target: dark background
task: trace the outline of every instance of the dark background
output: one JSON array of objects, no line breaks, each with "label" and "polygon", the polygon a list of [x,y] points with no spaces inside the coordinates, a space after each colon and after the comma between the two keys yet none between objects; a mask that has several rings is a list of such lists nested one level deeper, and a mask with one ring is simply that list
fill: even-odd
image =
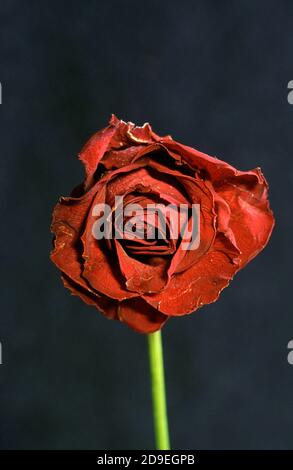
[{"label": "dark background", "polygon": [[242,170],[261,166],[270,184],[270,198],[277,222],[271,241],[263,253],[239,274],[217,302],[188,317],[171,320],[164,329],[166,372],[172,445],[177,449],[293,449],[293,367],[287,363],[287,342],[293,338],[292,291],[292,249],[293,107],[287,103],[287,83],[293,79],[292,42],[293,1],[82,1],[0,1],[0,80],[2,84],[3,102],[0,106],[1,190],[1,285],[0,328],[4,364],[0,366],[0,447],[6,449],[151,449],[153,445],[146,339],[118,322],[110,322],[64,290],[55,267],[48,260],[51,245],[50,222],[52,209],[59,195],[66,195],[83,179],[83,169],[76,155],[90,135],[106,124],[111,113],[139,124],[149,120],[157,133],[169,133],[178,140],[224,159]]}]

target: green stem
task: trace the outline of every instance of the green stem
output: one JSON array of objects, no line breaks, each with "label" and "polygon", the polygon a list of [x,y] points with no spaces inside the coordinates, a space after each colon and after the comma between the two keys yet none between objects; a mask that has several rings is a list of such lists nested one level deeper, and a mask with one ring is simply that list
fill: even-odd
[{"label": "green stem", "polygon": [[151,383],[152,394],[153,412],[155,436],[156,448],[158,450],[170,450],[168,423],[165,386],[164,373],[163,351],[162,344],[161,332],[160,330],[154,333],[148,334],[149,355]]}]

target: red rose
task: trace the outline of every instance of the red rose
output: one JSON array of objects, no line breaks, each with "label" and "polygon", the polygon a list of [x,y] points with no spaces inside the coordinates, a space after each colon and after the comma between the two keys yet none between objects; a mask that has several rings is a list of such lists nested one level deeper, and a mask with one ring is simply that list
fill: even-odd
[{"label": "red rose", "polygon": [[[203,305],[214,302],[236,273],[261,251],[268,241],[274,224],[274,220],[267,198],[267,183],[259,168],[244,172],[238,170],[226,163],[175,141],[169,136],[161,137],[154,133],[148,123],[139,128],[131,123],[126,123],[113,116],[108,126],[94,135],[85,146],[79,156],[85,167],[86,176],[82,185],[74,190],[71,197],[62,197],[54,209],[52,229],[55,235],[55,246],[50,258],[61,271],[64,285],[88,304],[93,305],[108,318],[122,321],[138,332],[149,333],[160,329],[170,316],[179,316],[193,312]],[[122,238],[104,239],[97,240],[93,235],[93,227],[98,218],[94,214],[94,209],[99,204],[107,203],[115,214],[115,196],[123,196],[123,204],[138,203],[145,209],[149,203],[170,204],[174,206],[200,204],[200,241],[197,249],[183,250],[183,238],[172,239],[169,229],[161,240],[134,238],[123,233]],[[155,218],[155,229],[160,231],[160,220]],[[125,214],[123,223],[128,222]],[[142,230],[146,229],[142,220]]]}]

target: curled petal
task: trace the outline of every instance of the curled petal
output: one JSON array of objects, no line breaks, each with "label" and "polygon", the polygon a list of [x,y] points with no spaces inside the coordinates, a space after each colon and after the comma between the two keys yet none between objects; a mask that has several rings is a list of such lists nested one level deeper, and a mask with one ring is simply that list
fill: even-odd
[{"label": "curled petal", "polygon": [[[151,130],[150,126],[146,123],[143,127],[136,126],[132,123],[126,123],[115,116],[113,114],[108,126],[94,134],[85,145],[79,154],[79,158],[85,166],[86,176],[84,187],[86,192],[94,183],[94,175],[97,170],[98,166],[102,159],[105,167],[111,167],[111,163],[107,164],[107,156],[115,165],[115,155],[110,154],[112,149],[114,152],[126,146],[129,148],[131,145],[153,144],[155,135]],[[129,163],[131,157],[124,152],[124,158],[127,164]],[[137,156],[137,151],[133,150],[133,156]]]},{"label": "curled petal", "polygon": [[[189,268],[203,256],[209,250],[213,243],[216,235],[215,224],[215,216],[213,195],[203,181],[192,181],[188,178],[183,176],[181,180],[190,200],[194,204],[199,204],[200,208],[199,215],[200,216],[199,245],[197,249],[191,250],[183,250],[183,243],[186,243],[185,239],[180,245],[173,259],[170,267],[169,274],[178,273],[182,272]],[[194,223],[194,216],[191,222]]]},{"label": "curled petal", "polygon": [[52,224],[51,229],[55,236],[54,243],[54,248],[51,253],[50,257],[54,264],[65,274],[72,280],[84,288],[88,288],[88,284],[82,277],[82,269],[80,247],[81,249],[80,239],[87,215],[94,197],[94,191],[90,191],[81,198],[76,199],[72,198],[61,198],[59,203],[54,208]]},{"label": "curled petal", "polygon": [[138,162],[135,165],[128,167],[128,172],[126,171],[120,174],[116,173],[112,178],[107,187],[107,201],[111,206],[114,204],[115,196],[120,195],[125,195],[140,188],[148,188],[147,190],[159,195],[163,199],[167,201],[171,204],[175,202],[177,204],[189,202],[176,184],[176,180],[168,179],[164,173],[160,174],[151,172],[146,165],[143,168],[137,169]]},{"label": "curled petal", "polygon": [[112,170],[124,167],[131,164],[135,158],[142,154],[140,153],[145,150],[145,146],[140,145],[136,145],[118,150],[111,150],[106,153],[103,157],[101,161],[106,170]]},{"label": "curled petal", "polygon": [[70,290],[72,294],[81,298],[86,304],[94,306],[108,318],[117,320],[118,318],[117,312],[118,302],[110,298],[105,296],[99,295],[88,288],[84,288],[70,279],[70,278],[63,274],[62,279],[64,286]]},{"label": "curled petal", "polygon": [[244,177],[248,180],[259,181],[259,176],[255,170],[247,171],[239,171],[231,165],[226,162],[215,157],[210,156],[193,148],[187,146],[175,141],[169,139],[162,142],[166,148],[170,151],[170,155],[177,155],[192,168],[196,170],[202,170],[202,175],[212,181],[214,185],[221,185],[224,181],[227,178],[235,176]]},{"label": "curled petal", "polygon": [[[95,217],[91,213],[87,219],[86,227],[81,238],[83,245],[83,255],[82,255],[84,262],[82,275],[87,281],[93,289],[100,293],[118,300],[122,300],[133,297],[136,295],[126,289],[124,280],[119,268],[115,255],[106,247],[105,240],[97,240],[93,235],[93,227],[96,221]],[[93,209],[96,204],[101,204],[105,202],[106,185],[104,185],[97,193],[91,208]]]},{"label": "curled petal", "polygon": [[92,185],[94,181],[94,175],[97,169],[99,163],[105,153],[110,147],[111,138],[112,139],[116,132],[116,128],[110,124],[109,126],[93,135],[85,145],[79,154],[79,158],[83,163],[85,167],[86,177],[84,183],[84,190],[87,191]]},{"label": "curled petal", "polygon": [[121,271],[125,278],[125,284],[128,290],[134,292],[141,294],[146,293],[157,292],[163,289],[168,281],[167,271],[167,267],[169,263],[168,259],[157,256],[158,257],[153,256],[145,263],[128,255],[119,242],[115,239],[115,244],[117,252],[117,255]]},{"label": "curled petal", "polygon": [[143,143],[147,144],[155,142],[154,141],[154,134],[149,124],[150,123],[146,123],[142,126],[135,126],[131,122],[127,131],[127,135],[129,136],[130,140],[135,142],[139,144]]},{"label": "curled petal", "polygon": [[234,234],[230,226],[231,215],[231,211],[229,206],[227,202],[222,198],[220,194],[214,192],[215,208],[217,216],[217,221],[216,219],[217,226],[217,230],[227,237],[227,238],[236,249],[240,252],[237,245]]},{"label": "curled petal", "polygon": [[241,268],[252,259],[264,248],[268,241],[274,226],[274,218],[268,203],[267,190],[267,184],[261,172],[259,169],[253,170],[257,176],[259,182],[255,184],[248,184],[245,178],[232,178],[222,185],[218,193],[228,205],[230,209],[229,229],[233,234],[236,244],[240,251]]}]

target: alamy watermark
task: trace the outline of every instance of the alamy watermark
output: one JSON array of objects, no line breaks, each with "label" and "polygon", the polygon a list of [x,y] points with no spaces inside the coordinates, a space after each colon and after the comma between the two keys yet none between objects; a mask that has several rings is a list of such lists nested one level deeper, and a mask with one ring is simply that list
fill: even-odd
[{"label": "alamy watermark", "polygon": [[293,105],[293,80],[292,80],[288,82],[287,88],[291,90],[291,92],[290,90],[287,96],[288,103],[291,105]]},{"label": "alamy watermark", "polygon": [[131,240],[136,242],[148,240],[158,241],[180,240],[182,250],[194,250],[198,248],[200,243],[200,204],[178,204],[180,205],[171,204],[165,205],[161,203],[149,203],[143,206],[137,203],[131,203],[124,205],[124,196],[115,196],[115,201],[114,208],[105,203],[97,204],[93,207],[91,215],[96,219],[92,227],[92,234],[95,239],[100,240],[105,239],[109,240],[114,238],[120,240],[124,239]]},{"label": "alamy watermark", "polygon": [[0,342],[0,365],[4,364],[3,363],[2,347],[2,345],[1,340]]},{"label": "alamy watermark", "polygon": [[290,365],[293,365],[293,340],[290,340],[288,343],[287,348],[291,350],[290,351],[287,356],[287,360]]}]

